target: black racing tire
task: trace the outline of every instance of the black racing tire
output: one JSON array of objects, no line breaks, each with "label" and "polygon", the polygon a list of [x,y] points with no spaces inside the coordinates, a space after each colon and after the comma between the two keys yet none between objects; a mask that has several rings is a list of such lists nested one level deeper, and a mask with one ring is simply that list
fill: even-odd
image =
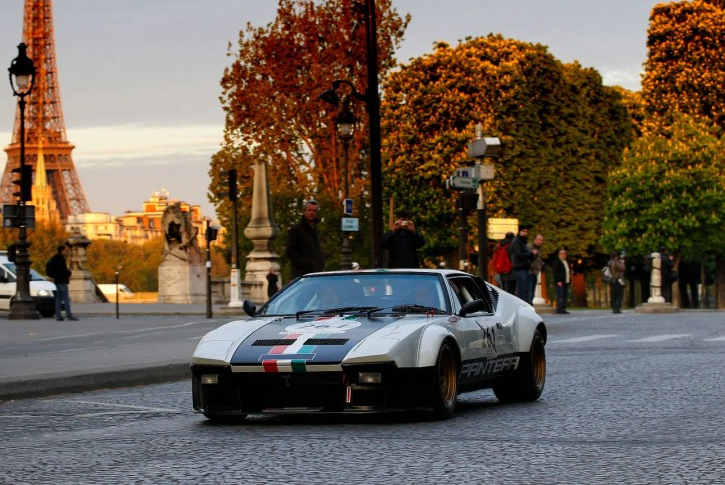
[{"label": "black racing tire", "polygon": [[529,402],[538,400],[543,393],[546,376],[546,361],[544,343],[543,337],[538,330],[535,330],[530,351],[522,359],[521,364],[515,372],[513,378],[510,377],[500,384],[493,387],[494,395],[502,402]]},{"label": "black racing tire", "polygon": [[55,310],[39,310],[39,312],[42,317],[47,318],[51,317],[55,315]]},{"label": "black racing tire", "polygon": [[457,403],[458,387],[458,357],[453,345],[449,340],[445,340],[442,344],[439,350],[433,374],[433,380],[431,387],[433,410],[433,415],[435,419],[449,419],[453,414]]}]

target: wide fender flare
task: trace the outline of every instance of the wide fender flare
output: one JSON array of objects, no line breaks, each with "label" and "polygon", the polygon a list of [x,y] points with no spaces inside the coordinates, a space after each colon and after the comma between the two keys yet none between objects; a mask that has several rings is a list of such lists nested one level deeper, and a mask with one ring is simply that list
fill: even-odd
[{"label": "wide fender flare", "polygon": [[[430,367],[435,366],[440,348],[444,340],[449,338],[456,342],[458,342],[454,334],[444,327],[436,325],[429,325],[423,332],[420,339],[419,350],[418,367]],[[456,345],[456,351],[460,354],[460,348]]]},{"label": "wide fender flare", "polygon": [[524,305],[520,305],[517,311],[516,325],[517,347],[517,352],[529,352],[533,339],[534,333],[538,328],[545,343],[547,337],[546,328],[544,323],[540,316],[530,306]]}]

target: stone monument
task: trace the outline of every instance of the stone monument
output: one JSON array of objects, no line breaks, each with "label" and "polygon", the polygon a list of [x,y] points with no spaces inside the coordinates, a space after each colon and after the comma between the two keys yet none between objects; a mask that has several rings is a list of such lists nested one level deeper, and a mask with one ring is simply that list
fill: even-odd
[{"label": "stone monument", "polygon": [[656,252],[651,254],[652,261],[652,265],[650,285],[650,295],[648,301],[635,309],[635,313],[668,313],[677,312],[678,308],[666,301],[662,295],[661,286],[662,286],[661,261],[661,254]]},{"label": "stone monument", "polygon": [[[272,243],[279,233],[279,229],[274,220],[268,185],[267,164],[262,160],[255,163],[255,168],[251,217],[249,225],[244,229],[244,235],[254,243],[254,248],[247,257],[247,261],[243,288],[243,299],[249,299],[258,304],[267,301],[267,281],[266,276],[271,267],[278,273],[280,268],[278,261],[279,257],[272,248]],[[277,286],[282,287],[281,279]]]},{"label": "stone monument", "polygon": [[69,268],[72,273],[69,283],[69,294],[71,301],[78,302],[91,303],[100,301],[96,294],[96,287],[95,283],[92,279],[90,272],[86,267],[87,257],[87,247],[91,244],[91,240],[82,235],[79,228],[75,228],[72,234],[64,243],[69,249],[70,256],[69,261]]},{"label": "stone monument", "polygon": [[206,288],[205,284],[206,272],[202,256],[197,240],[198,229],[192,225],[190,212],[182,211],[181,203],[177,202],[168,205],[162,215],[162,227],[164,235],[164,246],[162,260],[159,269],[159,292],[158,301],[162,303],[204,303],[206,298]]}]

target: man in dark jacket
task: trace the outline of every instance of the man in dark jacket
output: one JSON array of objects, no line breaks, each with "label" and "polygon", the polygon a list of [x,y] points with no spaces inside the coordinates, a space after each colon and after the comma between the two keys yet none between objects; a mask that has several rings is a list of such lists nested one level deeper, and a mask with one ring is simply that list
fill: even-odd
[{"label": "man in dark jacket", "polygon": [[291,277],[294,278],[308,273],[324,271],[324,259],[320,241],[318,231],[316,226],[318,222],[317,215],[319,208],[318,203],[314,200],[310,200],[305,203],[305,210],[301,221],[290,228],[287,238],[286,250],[286,254],[291,264]]},{"label": "man in dark jacket", "polygon": [[75,322],[77,319],[72,313],[70,303],[68,283],[72,272],[67,267],[65,256],[68,248],[64,245],[60,245],[57,249],[57,254],[52,257],[48,262],[46,266],[46,274],[53,279],[56,286],[55,299],[55,316],[58,321],[63,321],[61,306],[64,305],[67,319]]},{"label": "man in dark jacket", "polygon": [[568,298],[568,288],[572,280],[572,273],[568,262],[566,249],[560,248],[557,253],[557,258],[554,259],[552,263],[552,271],[555,284],[556,298],[556,313],[563,314],[570,314],[566,309]]},{"label": "man in dark jacket", "polygon": [[399,212],[395,221],[388,232],[383,235],[381,243],[382,248],[388,250],[388,268],[420,268],[417,250],[421,248],[425,243],[425,238],[416,232],[416,228],[414,223],[407,212]]},{"label": "man in dark jacket", "polygon": [[532,299],[529,295],[529,273],[532,263],[538,254],[538,249],[528,247],[528,233],[530,226],[526,225],[520,225],[518,234],[514,239],[511,246],[511,251],[513,267],[512,271],[516,282],[516,296],[529,303]]}]

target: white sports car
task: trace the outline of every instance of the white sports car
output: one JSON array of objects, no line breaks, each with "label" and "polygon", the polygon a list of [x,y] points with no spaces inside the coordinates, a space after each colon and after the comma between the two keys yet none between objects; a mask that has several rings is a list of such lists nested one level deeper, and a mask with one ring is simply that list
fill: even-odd
[{"label": "white sports car", "polygon": [[242,417],[252,413],[317,411],[328,412],[375,412],[406,409],[429,410],[439,419],[452,416],[459,393],[491,387],[500,401],[533,401],[540,397],[544,388],[546,369],[544,345],[547,337],[546,325],[530,305],[472,275],[455,270],[420,270],[346,271],[308,274],[291,282],[258,310],[251,302],[244,302],[244,310],[253,318],[230,322],[203,336],[192,357],[193,409],[211,419]]}]

